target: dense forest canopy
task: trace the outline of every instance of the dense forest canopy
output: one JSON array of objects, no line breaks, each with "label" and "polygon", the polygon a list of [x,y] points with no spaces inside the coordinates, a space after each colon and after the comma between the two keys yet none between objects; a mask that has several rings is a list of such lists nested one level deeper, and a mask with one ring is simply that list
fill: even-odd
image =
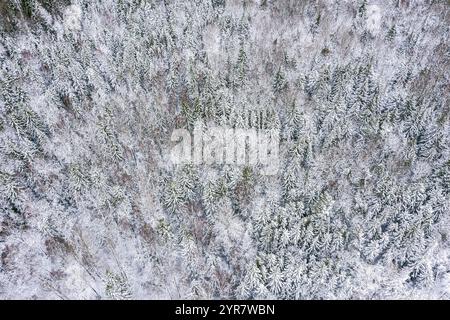
[{"label": "dense forest canopy", "polygon": [[[0,11],[0,298],[53,299],[225,299],[232,298],[325,299],[450,298],[450,84],[449,1],[381,0],[306,1],[170,0],[1,0]],[[174,129],[193,131],[197,120],[211,126],[241,129],[257,128],[279,132],[280,169],[276,175],[264,175],[253,165],[175,165],[169,161]]]}]

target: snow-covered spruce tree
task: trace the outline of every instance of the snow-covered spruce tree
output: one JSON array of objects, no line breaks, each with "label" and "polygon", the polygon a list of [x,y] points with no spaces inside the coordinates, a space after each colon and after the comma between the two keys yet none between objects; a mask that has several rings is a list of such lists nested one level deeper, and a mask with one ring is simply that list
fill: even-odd
[{"label": "snow-covered spruce tree", "polygon": [[[185,298],[378,299],[391,298],[450,298],[450,207],[449,6],[447,1],[293,1],[57,0],[7,0],[0,3],[0,298],[100,299]],[[204,123],[203,132],[214,126],[230,129],[257,129],[279,134],[279,171],[274,175],[262,175],[258,165],[188,163],[177,166],[169,161],[173,129],[186,129],[192,136],[197,122]]]}]

